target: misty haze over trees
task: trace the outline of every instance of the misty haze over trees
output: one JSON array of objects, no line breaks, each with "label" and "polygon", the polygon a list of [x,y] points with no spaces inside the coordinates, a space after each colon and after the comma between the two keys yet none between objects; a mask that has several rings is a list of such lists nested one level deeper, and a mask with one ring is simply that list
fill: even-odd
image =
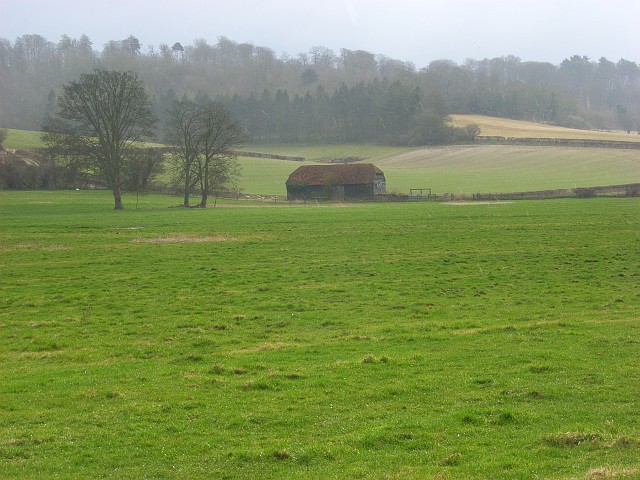
[{"label": "misty haze over trees", "polygon": [[224,104],[247,130],[252,142],[303,142],[307,143],[366,142],[415,145],[471,141],[476,131],[449,128],[444,121],[448,113],[471,113],[543,122],[578,128],[637,130],[640,117],[640,69],[636,63],[628,60],[591,59],[575,54],[557,65],[541,62],[524,62],[513,56],[480,60],[469,60],[462,65],[446,60],[438,60],[421,69],[410,63],[363,51],[342,50],[338,53],[319,45],[294,57],[277,56],[271,49],[221,38],[214,46],[201,39],[190,45],[164,44],[143,52],[140,42],[134,37],[108,42],[101,51],[96,51],[87,35],[75,40],[64,35],[56,44],[38,35],[24,35],[13,42],[0,38],[0,127],[40,130],[44,121],[54,110],[64,84],[96,69],[132,71],[142,80],[160,122],[160,131],[166,131],[171,104],[177,99],[199,102],[214,100]]}]

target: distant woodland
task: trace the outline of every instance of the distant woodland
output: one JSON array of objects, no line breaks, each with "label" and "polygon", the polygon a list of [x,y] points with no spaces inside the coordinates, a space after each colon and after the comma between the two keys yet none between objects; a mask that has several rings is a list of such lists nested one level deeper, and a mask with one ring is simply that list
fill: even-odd
[{"label": "distant woodland", "polygon": [[64,36],[56,43],[37,35],[25,35],[14,40],[0,39],[0,127],[40,130],[45,120],[54,110],[63,85],[97,68],[133,72],[142,80],[160,119],[159,140],[168,119],[167,112],[174,99],[217,100],[225,104],[247,129],[252,142],[267,143],[303,142],[308,143],[369,142],[392,144],[432,144],[470,141],[477,133],[473,128],[455,129],[446,122],[449,113],[479,114],[535,121],[577,128],[638,130],[640,121],[640,69],[635,62],[627,60],[592,59],[579,55],[570,56],[559,65],[541,62],[524,62],[514,56],[468,61],[461,65],[447,60],[437,60],[420,69],[411,63],[367,52],[342,49],[338,53],[320,45],[294,57],[276,55],[271,49],[221,38],[213,45],[198,39],[192,45],[166,44],[144,50],[135,36],[108,42],[99,52],[85,34],[77,39]]}]

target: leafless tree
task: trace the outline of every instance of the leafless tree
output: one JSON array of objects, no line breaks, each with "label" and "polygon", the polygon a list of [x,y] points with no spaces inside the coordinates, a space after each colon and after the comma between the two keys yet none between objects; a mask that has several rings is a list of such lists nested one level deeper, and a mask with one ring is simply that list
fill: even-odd
[{"label": "leafless tree", "polygon": [[175,102],[169,111],[169,123],[166,135],[166,140],[176,148],[172,157],[172,165],[174,170],[182,185],[184,197],[183,202],[184,207],[190,207],[190,198],[191,192],[197,182],[193,167],[195,160],[198,155],[198,137],[197,118],[198,106],[193,102],[184,100]]},{"label": "leafless tree", "polygon": [[198,135],[199,154],[197,158],[198,176],[200,183],[201,197],[200,208],[206,208],[209,195],[214,194],[216,198],[221,190],[238,174],[238,165],[234,151],[240,147],[246,139],[246,133],[238,121],[234,119],[230,111],[223,105],[217,102],[209,102],[199,108],[197,121],[199,134]]},{"label": "leafless tree", "polygon": [[195,186],[199,187],[201,198],[199,207],[206,208],[209,196],[213,194],[216,198],[221,190],[226,187],[239,172],[235,151],[241,147],[246,138],[246,131],[225,106],[218,102],[208,101],[202,104],[197,104],[187,101],[178,101],[170,111],[170,124],[167,139],[177,148],[173,164],[184,190],[184,207],[190,206],[190,193]]},{"label": "leafless tree", "polygon": [[59,112],[45,126],[46,133],[44,138],[48,150],[55,155],[70,158],[80,159],[79,163],[97,180],[112,190],[116,209],[123,209],[121,190],[125,181],[125,164],[139,142],[152,136],[156,118],[142,82],[131,72],[96,70],[92,73],[81,75],[80,81],[65,85],[63,94],[58,100]]}]

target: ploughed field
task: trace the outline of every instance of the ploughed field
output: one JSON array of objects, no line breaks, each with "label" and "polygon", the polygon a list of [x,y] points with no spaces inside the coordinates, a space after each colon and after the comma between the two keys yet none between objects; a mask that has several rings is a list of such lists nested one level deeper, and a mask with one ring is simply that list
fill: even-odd
[{"label": "ploughed field", "polygon": [[637,131],[632,132],[616,131],[605,131],[589,130],[561,127],[553,125],[526,121],[480,115],[463,115],[455,114],[450,117],[454,125],[461,126],[472,124],[478,125],[480,129],[480,136],[498,136],[514,138],[547,138],[573,140],[590,140],[626,142],[640,142],[640,137]]},{"label": "ploughed field", "polygon": [[638,396],[640,341],[640,199],[549,200],[477,204],[416,203],[337,205],[290,205],[231,202],[207,210],[175,208],[180,198],[159,196],[125,197],[126,211],[114,213],[109,191],[77,192],[0,192],[0,478],[14,478],[636,478],[640,474]]}]

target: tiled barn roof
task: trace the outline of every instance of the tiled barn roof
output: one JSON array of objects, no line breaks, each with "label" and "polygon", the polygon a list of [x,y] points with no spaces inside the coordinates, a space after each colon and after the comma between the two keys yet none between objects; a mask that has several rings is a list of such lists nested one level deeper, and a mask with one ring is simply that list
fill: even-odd
[{"label": "tiled barn roof", "polygon": [[330,165],[316,165],[302,166],[295,170],[289,177],[287,181],[287,185],[324,185],[331,183],[345,185],[366,184],[374,182],[376,174],[383,172],[373,164],[332,164]]}]

